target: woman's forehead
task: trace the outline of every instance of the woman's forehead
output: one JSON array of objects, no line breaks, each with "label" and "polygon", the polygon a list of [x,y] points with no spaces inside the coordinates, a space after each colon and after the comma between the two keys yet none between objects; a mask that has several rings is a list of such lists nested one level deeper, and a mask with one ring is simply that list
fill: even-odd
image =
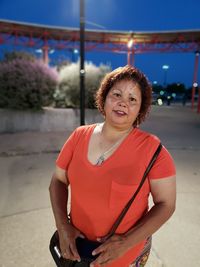
[{"label": "woman's forehead", "polygon": [[134,91],[138,91],[139,90],[140,92],[140,87],[138,83],[134,81],[130,80],[120,80],[122,81],[118,81],[112,86],[111,90],[116,89],[122,90],[122,91],[127,88],[130,90]]}]

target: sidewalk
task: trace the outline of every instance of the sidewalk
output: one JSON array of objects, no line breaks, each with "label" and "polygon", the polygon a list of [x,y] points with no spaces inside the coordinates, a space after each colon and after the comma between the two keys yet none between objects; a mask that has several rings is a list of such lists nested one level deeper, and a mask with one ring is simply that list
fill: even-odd
[{"label": "sidewalk", "polygon": [[[25,267],[55,267],[48,250],[48,245],[49,239],[55,228],[54,221],[50,205],[48,193],[48,186],[53,169],[56,156],[70,132],[49,132],[45,133],[37,132],[25,132],[27,133],[6,134],[0,135],[0,160],[1,176],[0,199],[0,267],[12,267],[16,266]],[[177,267],[200,266],[200,260],[198,248],[200,244],[200,234],[199,230],[200,220],[200,168],[199,164],[200,160],[200,116],[193,112],[187,107],[153,107],[151,118],[144,124],[143,128],[158,135],[173,155],[177,168],[177,210],[171,219],[154,235],[152,252],[147,267]]]}]

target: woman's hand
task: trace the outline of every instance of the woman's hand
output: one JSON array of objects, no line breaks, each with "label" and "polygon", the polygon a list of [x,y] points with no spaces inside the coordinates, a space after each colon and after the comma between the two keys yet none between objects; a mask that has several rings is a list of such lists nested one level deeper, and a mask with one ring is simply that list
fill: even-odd
[{"label": "woman's hand", "polygon": [[83,237],[78,229],[77,229],[72,225],[69,223],[68,222],[65,226],[58,229],[59,239],[60,247],[62,256],[67,259],[80,261],[80,257],[77,250],[75,241],[78,236]]},{"label": "woman's hand", "polygon": [[[92,254],[95,255],[100,254],[97,259],[90,264],[90,267],[96,266],[100,266],[101,267],[105,266],[118,258],[119,258],[125,254],[128,251],[129,247],[126,236],[124,235],[116,235],[118,234],[114,235],[97,248],[94,250]],[[97,240],[101,242],[101,240],[99,239]]]}]

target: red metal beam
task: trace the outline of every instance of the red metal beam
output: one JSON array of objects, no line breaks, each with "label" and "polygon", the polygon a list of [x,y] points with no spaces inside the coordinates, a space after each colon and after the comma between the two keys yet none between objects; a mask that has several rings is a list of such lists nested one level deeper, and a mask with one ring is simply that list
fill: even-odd
[{"label": "red metal beam", "polygon": [[[133,47],[135,54],[139,53],[174,52],[194,52],[200,49],[200,30],[179,31],[147,32],[124,32],[110,31],[86,30],[85,33],[86,50],[88,51],[92,50],[113,52],[117,50],[126,53],[128,52],[127,44],[131,37],[134,41]],[[36,48],[41,48],[44,44],[44,39],[50,48],[59,49],[67,49],[73,47],[79,48],[79,29],[75,28],[61,28],[42,25],[24,23],[2,20],[0,20],[0,32],[2,37],[0,43],[1,45],[3,39],[6,44],[9,44],[25,46],[30,45]]]}]

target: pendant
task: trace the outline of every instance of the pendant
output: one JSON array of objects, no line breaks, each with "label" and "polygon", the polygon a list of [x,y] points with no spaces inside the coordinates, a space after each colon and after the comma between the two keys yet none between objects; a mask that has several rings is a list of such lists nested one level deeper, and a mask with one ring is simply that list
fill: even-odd
[{"label": "pendant", "polygon": [[102,154],[98,159],[96,163],[96,165],[101,165],[104,161],[104,156]]}]

